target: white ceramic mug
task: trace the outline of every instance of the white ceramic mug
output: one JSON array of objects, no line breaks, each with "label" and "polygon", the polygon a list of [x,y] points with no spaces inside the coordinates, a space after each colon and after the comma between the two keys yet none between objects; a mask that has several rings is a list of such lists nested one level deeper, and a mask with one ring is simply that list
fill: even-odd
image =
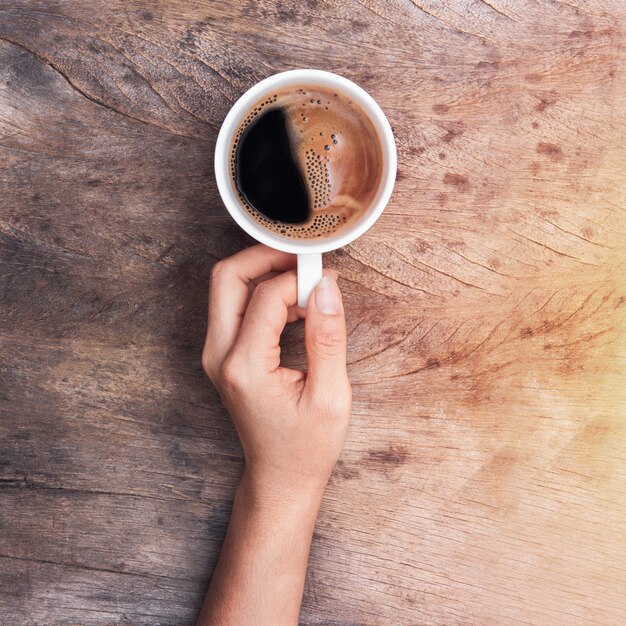
[{"label": "white ceramic mug", "polygon": [[[232,217],[247,233],[260,242],[273,248],[297,255],[298,306],[305,308],[311,293],[322,277],[322,254],[348,244],[364,233],[379,217],[390,198],[395,181],[397,165],[396,147],[391,127],[381,108],[367,92],[346,78],[329,72],[311,69],[299,69],[276,74],[265,79],[253,86],[240,97],[228,113],[220,129],[215,150],[215,173],[218,189],[225,205]],[[291,86],[318,86],[338,91],[349,97],[370,119],[378,134],[382,150],[382,174],[378,190],[369,208],[350,226],[326,237],[306,240],[291,239],[266,229],[251,217],[241,203],[229,171],[229,152],[236,132],[245,116],[256,103],[272,92]]]}]

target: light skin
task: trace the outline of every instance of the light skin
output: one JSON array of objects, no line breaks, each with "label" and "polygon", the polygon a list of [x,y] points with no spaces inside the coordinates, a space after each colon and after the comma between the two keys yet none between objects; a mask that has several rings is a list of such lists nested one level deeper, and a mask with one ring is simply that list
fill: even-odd
[{"label": "light skin", "polygon": [[[202,359],[204,369],[229,411],[242,444],[246,464],[236,491],[227,535],[197,623],[201,626],[256,624],[277,626],[297,624],[312,534],[326,484],[343,446],[350,418],[351,390],[346,368],[346,335],[344,311],[335,273],[327,270],[304,310],[297,307],[296,257],[259,245],[247,249],[215,265],[212,273],[209,294],[208,330]],[[307,353],[307,373],[280,366],[279,338],[286,324],[305,317],[305,341]]]}]

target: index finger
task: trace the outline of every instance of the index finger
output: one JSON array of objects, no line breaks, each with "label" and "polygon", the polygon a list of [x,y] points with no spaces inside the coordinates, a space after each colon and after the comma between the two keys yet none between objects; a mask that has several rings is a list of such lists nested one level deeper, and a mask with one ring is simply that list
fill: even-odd
[{"label": "index finger", "polygon": [[243,250],[215,264],[212,271],[209,293],[208,325],[205,346],[206,361],[221,363],[233,344],[243,320],[246,308],[250,298],[249,283],[270,272],[290,270],[296,266],[296,256],[259,244]]},{"label": "index finger", "polygon": [[250,363],[261,372],[271,372],[280,366],[280,350],[279,343],[281,334],[288,320],[290,308],[296,304],[297,298],[297,284],[296,271],[292,270],[270,279],[256,287],[246,311],[245,316],[233,351],[240,351]]}]

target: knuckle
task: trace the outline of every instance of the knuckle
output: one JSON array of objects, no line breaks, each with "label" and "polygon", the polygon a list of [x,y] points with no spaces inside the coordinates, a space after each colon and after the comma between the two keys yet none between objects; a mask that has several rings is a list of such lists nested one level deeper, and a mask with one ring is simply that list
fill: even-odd
[{"label": "knuckle", "polygon": [[212,379],[212,374],[211,376],[212,369],[210,360],[210,356],[209,351],[205,349],[202,354],[201,361],[202,366],[203,370],[208,377]]},{"label": "knuckle", "polygon": [[211,269],[210,276],[211,282],[214,283],[217,281],[221,280],[223,276],[227,273],[228,269],[228,262],[225,260],[220,260],[213,265]]},{"label": "knuckle", "polygon": [[350,383],[346,380],[338,389],[335,395],[334,400],[335,405],[339,413],[350,413],[351,409],[352,401],[352,391]]},{"label": "knuckle", "polygon": [[315,399],[314,403],[319,414],[323,415],[334,421],[343,421],[350,418],[352,407],[352,395],[349,383],[344,384],[346,385],[339,386],[335,389],[326,389],[324,393],[318,395]]},{"label": "knuckle", "polygon": [[339,413],[343,416],[347,416],[349,417],[352,411],[352,389],[349,383],[346,383],[346,387],[343,393],[338,396],[337,401],[337,408]]},{"label": "knuckle", "polygon": [[236,390],[240,388],[243,384],[243,365],[241,361],[235,354],[228,356],[221,365],[220,370],[220,379],[224,388]]},{"label": "knuckle", "polygon": [[217,380],[217,374],[216,370],[215,359],[211,352],[210,347],[206,346],[203,350],[201,360],[202,368],[204,372],[211,381],[215,384]]},{"label": "knuckle", "polygon": [[272,291],[272,287],[269,281],[263,281],[256,286],[254,290],[254,294],[258,298],[264,299],[268,297]]},{"label": "knuckle", "polygon": [[329,356],[336,356],[341,354],[344,348],[344,342],[342,333],[334,330],[322,329],[315,335],[314,340],[315,349],[321,354]]}]

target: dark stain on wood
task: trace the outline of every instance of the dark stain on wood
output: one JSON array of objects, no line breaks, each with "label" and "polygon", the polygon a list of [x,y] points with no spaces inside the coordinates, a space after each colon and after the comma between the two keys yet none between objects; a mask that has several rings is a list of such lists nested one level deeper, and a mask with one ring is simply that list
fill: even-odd
[{"label": "dark stain on wood", "polygon": [[380,471],[384,471],[402,466],[408,462],[410,457],[409,451],[406,447],[398,445],[392,445],[387,448],[369,450],[363,458],[361,464],[370,469]]},{"label": "dark stain on wood", "polygon": [[452,128],[454,129],[449,129],[443,137],[442,140],[445,143],[449,143],[454,139],[459,136],[463,134],[463,130],[459,129],[456,129]]},{"label": "dark stain on wood", "polygon": [[561,147],[557,145],[551,143],[543,142],[538,142],[536,149],[536,153],[548,156],[549,159],[553,161],[558,161],[562,160],[563,154]]},{"label": "dark stain on wood", "polygon": [[540,102],[535,105],[535,109],[540,112],[544,112],[549,106],[553,106],[556,102],[556,99],[548,98],[540,98]]},{"label": "dark stain on wood", "polygon": [[337,477],[343,480],[352,480],[356,479],[360,477],[360,473],[357,468],[350,466],[344,461],[341,459],[339,459],[333,471],[333,477]]},{"label": "dark stain on wood", "polygon": [[452,173],[448,172],[444,175],[443,180],[444,184],[449,185],[454,187],[461,192],[465,192],[469,190],[470,186],[469,181],[466,176],[456,173]]}]

